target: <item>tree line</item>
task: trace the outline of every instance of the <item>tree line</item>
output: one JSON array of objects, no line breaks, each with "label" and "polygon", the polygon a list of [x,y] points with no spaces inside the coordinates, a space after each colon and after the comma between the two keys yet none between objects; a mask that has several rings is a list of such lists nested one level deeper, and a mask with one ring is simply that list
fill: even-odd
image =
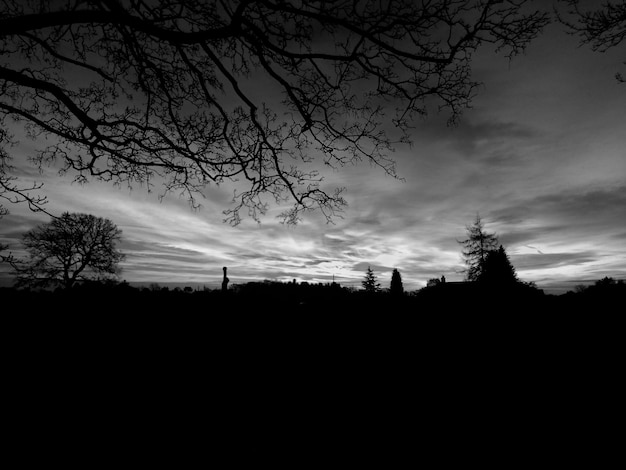
[{"label": "tree line", "polygon": [[[462,245],[462,256],[466,267],[465,271],[465,282],[477,282],[484,285],[497,286],[510,286],[521,283],[505,249],[499,242],[497,235],[486,231],[481,217],[478,213],[473,224],[466,227],[467,238],[458,242]],[[381,287],[373,270],[369,266],[362,282],[363,289],[367,292],[372,293],[379,292]],[[404,292],[401,275],[397,268],[393,268],[389,291],[393,294],[400,294]],[[435,278],[427,282],[428,287],[436,286],[445,282],[445,275],[441,279]]]},{"label": "tree line", "polygon": [[626,283],[605,277],[594,284],[560,296],[547,296],[533,284],[519,280],[503,246],[498,244],[497,236],[486,231],[480,218],[467,227],[467,238],[459,241],[465,261],[465,282],[446,282],[444,277],[407,296],[399,269],[393,268],[389,289],[383,289],[371,267],[367,269],[359,289],[345,288],[336,283],[318,284],[303,282],[250,282],[220,289],[195,290],[191,288],[132,287],[126,281],[118,282],[119,266],[125,255],[117,247],[122,232],[109,220],[86,214],[63,213],[62,217],[36,227],[24,234],[23,241],[27,249],[27,256],[21,259],[5,253],[3,260],[10,263],[16,276],[18,288],[0,288],[2,304],[20,306],[22,311],[43,312],[56,309],[65,312],[85,313],[85,309],[118,313],[165,312],[222,313],[234,312],[279,313],[308,312],[317,314],[361,312],[395,313],[424,312],[536,313],[541,312],[613,312],[626,298]]},{"label": "tree line", "polygon": [[[17,258],[11,254],[1,256],[13,269],[17,287],[47,287],[51,285],[59,285],[68,290],[82,281],[105,281],[115,279],[120,273],[120,263],[126,258],[118,247],[122,232],[111,220],[88,214],[66,212],[49,222],[37,226],[23,235],[22,242],[27,252],[27,258]],[[467,238],[458,242],[463,246],[462,255],[466,264],[465,281],[491,285],[505,286],[520,283],[515,270],[503,246],[499,244],[496,234],[487,232],[479,214],[473,224],[466,227]],[[374,294],[383,290],[374,272],[369,265],[361,284],[365,293]],[[393,268],[389,292],[396,297],[404,294],[403,282],[399,269]],[[227,290],[228,280],[225,266],[222,290]],[[428,285],[438,284],[430,280]]]}]

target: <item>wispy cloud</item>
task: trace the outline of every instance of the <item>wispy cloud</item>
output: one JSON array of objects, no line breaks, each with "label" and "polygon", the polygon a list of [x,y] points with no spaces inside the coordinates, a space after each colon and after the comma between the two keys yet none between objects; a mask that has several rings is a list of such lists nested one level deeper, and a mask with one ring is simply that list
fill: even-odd
[{"label": "wispy cloud", "polygon": [[[475,76],[486,84],[457,127],[446,127],[447,116],[435,114],[414,123],[413,146],[398,145],[394,154],[402,181],[388,177],[378,168],[364,163],[334,171],[323,169],[328,187],[345,186],[349,207],[335,224],[327,224],[319,214],[311,214],[296,228],[282,225],[272,217],[282,209],[274,207],[260,225],[246,219],[238,228],[223,224],[222,210],[229,207],[233,186],[207,187],[200,211],[191,210],[187,201],[172,194],[161,201],[141,187],[131,191],[96,182],[83,186],[71,183],[72,174],[59,179],[52,167],[40,174],[24,164],[35,148],[32,141],[24,141],[14,152],[20,176],[44,181],[51,212],[86,212],[112,219],[123,231],[122,249],[127,253],[123,277],[130,281],[197,282],[218,286],[225,265],[232,283],[255,279],[293,279],[327,282],[334,278],[345,285],[359,286],[367,266],[372,266],[384,286],[388,285],[393,267],[400,270],[407,289],[421,288],[428,279],[444,275],[450,280],[460,280],[462,266],[460,240],[478,212],[490,231],[496,231],[523,280],[563,285],[607,275],[624,276],[626,261],[623,247],[626,236],[626,150],[624,91],[613,79],[614,65],[622,62],[615,53],[597,54],[577,48],[574,40],[550,28],[526,54],[511,61],[478,52],[474,61]],[[11,207],[12,213],[0,221],[0,241],[16,246],[25,231],[48,219],[46,215],[30,213],[26,207]]]}]

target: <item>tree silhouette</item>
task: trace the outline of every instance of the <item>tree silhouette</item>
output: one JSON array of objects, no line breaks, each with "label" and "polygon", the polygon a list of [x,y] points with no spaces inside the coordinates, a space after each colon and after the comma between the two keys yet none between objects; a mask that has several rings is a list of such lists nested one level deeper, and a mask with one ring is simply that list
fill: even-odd
[{"label": "tree silhouette", "polygon": [[11,263],[17,273],[18,286],[46,286],[56,282],[67,288],[71,288],[77,281],[106,279],[118,273],[118,263],[125,257],[115,246],[121,235],[121,231],[108,219],[99,218],[92,215],[67,212],[47,223],[40,225],[23,235],[23,242],[29,254],[29,260],[12,260]]},{"label": "tree silhouette", "polygon": [[611,277],[605,276],[605,277],[601,279],[596,281],[593,286],[600,287],[606,287],[616,285],[616,283],[615,279]]},{"label": "tree silhouette", "polygon": [[[31,193],[43,187],[41,183],[32,183],[31,185],[25,186],[19,184],[17,177],[11,175],[14,168],[11,164],[11,158],[5,148],[13,144],[10,140],[6,129],[0,128],[0,219],[9,213],[8,209],[1,203],[4,201],[11,203],[27,203],[31,210],[44,212],[51,216],[42,206],[47,202],[45,196],[37,195]],[[2,119],[0,114],[0,124]]]},{"label": "tree silhouette", "polygon": [[363,289],[368,293],[375,293],[380,291],[380,283],[377,282],[377,278],[369,265],[365,275],[364,281],[363,279],[362,283]]},{"label": "tree silhouette", "polygon": [[468,238],[459,242],[463,247],[462,254],[467,266],[466,277],[466,281],[476,281],[480,279],[484,268],[488,253],[496,249],[498,245],[498,240],[496,235],[485,231],[481,218],[477,214],[474,224],[466,227]]},{"label": "tree silhouette", "polygon": [[391,282],[390,287],[390,294],[397,296],[401,296],[404,294],[404,290],[401,276],[399,270],[394,268],[392,274]]},{"label": "tree silhouette", "polygon": [[548,21],[548,14],[521,7],[529,0],[475,1],[458,0],[373,2],[364,0],[327,2],[268,0],[217,1],[181,0],[158,2],[5,0],[0,13],[0,44],[3,60],[0,67],[0,128],[17,119],[40,145],[32,159],[41,166],[57,160],[80,181],[97,178],[116,183],[153,183],[164,180],[164,191],[185,194],[194,206],[208,184],[233,183],[233,205],[226,212],[228,222],[238,223],[242,208],[256,219],[267,210],[268,201],[291,201],[293,207],[282,214],[285,221],[296,222],[302,212],[318,207],[328,219],[345,205],[341,189],[323,189],[319,172],[308,169],[312,160],[335,167],[365,159],[394,176],[396,167],[387,155],[393,142],[385,130],[394,125],[401,131],[398,140],[407,140],[409,126],[433,107],[446,108],[453,120],[467,107],[479,84],[471,80],[471,56],[485,42],[511,55],[521,52]]},{"label": "tree silhouette", "polygon": [[[569,5],[569,14],[574,17],[574,21],[566,19],[563,15],[559,15],[560,20],[568,27],[571,33],[579,36],[583,44],[589,44],[594,51],[604,52],[621,44],[626,38],[626,3],[620,3],[604,2],[600,5],[595,5],[595,9],[590,10],[581,8],[579,0],[561,0]],[[616,73],[617,80],[624,83],[626,79],[622,74]]]},{"label": "tree silhouette", "polygon": [[489,284],[510,285],[519,282],[514,268],[503,246],[500,245],[499,249],[488,252],[485,258],[485,262],[477,280],[481,282]]}]

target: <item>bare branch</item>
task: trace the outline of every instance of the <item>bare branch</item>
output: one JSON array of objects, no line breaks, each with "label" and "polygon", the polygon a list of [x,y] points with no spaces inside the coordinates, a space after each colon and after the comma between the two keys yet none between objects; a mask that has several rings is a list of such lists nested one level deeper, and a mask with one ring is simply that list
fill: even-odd
[{"label": "bare branch", "polygon": [[[35,182],[25,186],[19,183],[18,178],[11,175],[14,169],[11,163],[11,159],[5,147],[11,143],[5,130],[0,127],[0,199],[12,204],[24,203],[28,205],[29,209],[35,212],[42,212],[54,218],[43,206],[47,203],[47,197],[35,193],[42,188],[43,184]],[[10,210],[0,203],[0,218],[8,214]]]},{"label": "bare branch", "polygon": [[[607,1],[600,6],[591,10],[581,8],[579,0],[560,0],[568,6],[567,16],[556,12],[559,19],[568,29],[570,33],[579,36],[582,44],[590,45],[593,50],[602,53],[619,46],[626,38],[626,4]],[[622,83],[626,82],[626,78],[618,72],[615,78]]]},{"label": "bare branch", "polygon": [[[292,209],[283,212],[283,220],[294,223],[306,212],[318,208],[330,220],[347,204],[340,191],[322,189],[322,175],[308,164],[318,162],[338,168],[345,164],[366,160],[397,178],[390,154],[394,144],[408,140],[408,130],[416,115],[425,116],[433,103],[456,120],[471,101],[477,85],[471,78],[471,53],[486,42],[513,54],[522,50],[549,20],[546,14],[521,8],[527,1],[458,0],[373,2],[363,0],[330,2],[261,0],[206,2],[195,0],[160,2],[46,2],[6,0],[0,16],[0,118],[17,118],[33,137],[50,136],[50,145],[40,148],[33,160],[40,166],[59,160],[64,171],[72,171],[80,181],[92,177],[114,182],[150,184],[158,176],[164,180],[164,192],[176,191],[187,196],[193,206],[208,184],[247,182],[248,188],[234,194],[233,206],[224,212],[231,223],[238,223],[241,209],[257,220],[272,203],[292,203]],[[391,140],[387,130],[395,126],[400,137]]]}]

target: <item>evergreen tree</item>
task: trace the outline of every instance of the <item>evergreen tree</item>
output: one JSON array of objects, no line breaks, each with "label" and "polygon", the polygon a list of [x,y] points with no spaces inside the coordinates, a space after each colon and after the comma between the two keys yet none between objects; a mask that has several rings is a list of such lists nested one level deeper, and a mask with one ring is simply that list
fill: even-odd
[{"label": "evergreen tree", "polygon": [[368,266],[364,280],[362,281],[362,285],[365,291],[369,293],[374,293],[380,291],[380,285],[377,281],[377,278],[372,270],[370,266]]},{"label": "evergreen tree", "polygon": [[514,268],[508,257],[508,255],[501,244],[498,250],[490,251],[487,255],[478,280],[481,282],[492,284],[513,284],[519,282]]},{"label": "evergreen tree", "polygon": [[489,252],[497,250],[498,243],[498,239],[496,235],[485,231],[481,218],[478,214],[473,225],[466,227],[468,238],[459,242],[463,247],[462,254],[467,265],[466,276],[466,281],[478,281],[481,275]]},{"label": "evergreen tree", "polygon": [[399,270],[394,268],[392,274],[391,282],[390,287],[390,291],[392,295],[402,296],[404,292],[401,276]]}]

